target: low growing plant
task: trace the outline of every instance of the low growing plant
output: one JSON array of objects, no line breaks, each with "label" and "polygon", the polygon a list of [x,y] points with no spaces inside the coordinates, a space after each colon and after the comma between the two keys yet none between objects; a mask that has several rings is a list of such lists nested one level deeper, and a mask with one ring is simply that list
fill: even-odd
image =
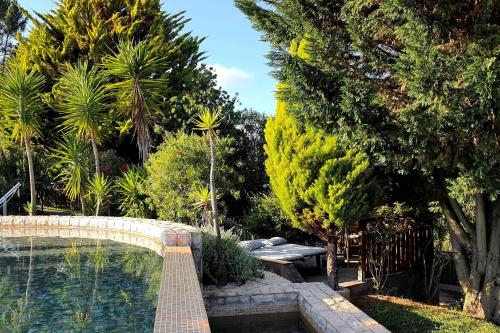
[{"label": "low growing plant", "polygon": [[231,231],[222,231],[219,246],[220,253],[217,253],[217,236],[213,226],[202,228],[203,279],[204,284],[213,284],[218,286],[222,286],[228,283],[233,282],[239,285],[243,284],[247,281],[263,277],[261,261],[246,252],[238,246],[238,239]]}]

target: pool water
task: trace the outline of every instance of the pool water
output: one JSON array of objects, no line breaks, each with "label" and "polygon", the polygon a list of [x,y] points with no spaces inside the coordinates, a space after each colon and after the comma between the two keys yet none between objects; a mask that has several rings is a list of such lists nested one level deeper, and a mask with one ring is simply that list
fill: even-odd
[{"label": "pool water", "polygon": [[143,248],[110,241],[79,239],[47,238],[24,237],[20,238],[0,238],[0,332],[125,332],[152,332],[153,330],[163,259],[154,252]]},{"label": "pool water", "polygon": [[210,325],[212,333],[288,333],[315,333],[316,331],[310,326],[306,322],[299,313],[295,313],[283,313],[256,315],[248,315],[229,317],[215,317],[209,318]]}]

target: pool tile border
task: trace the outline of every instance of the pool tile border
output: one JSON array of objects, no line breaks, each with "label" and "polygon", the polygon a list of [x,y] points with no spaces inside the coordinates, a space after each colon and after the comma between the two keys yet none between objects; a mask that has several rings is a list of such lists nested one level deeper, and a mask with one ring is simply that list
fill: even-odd
[{"label": "pool tile border", "polygon": [[250,288],[238,287],[233,290],[229,289],[212,291],[205,291],[203,295],[207,311],[210,316],[216,317],[263,314],[286,312],[300,312],[303,318],[317,331],[323,333],[390,333],[387,329],[356,307],[346,299],[323,283],[292,283],[287,281],[280,284],[259,286]]}]

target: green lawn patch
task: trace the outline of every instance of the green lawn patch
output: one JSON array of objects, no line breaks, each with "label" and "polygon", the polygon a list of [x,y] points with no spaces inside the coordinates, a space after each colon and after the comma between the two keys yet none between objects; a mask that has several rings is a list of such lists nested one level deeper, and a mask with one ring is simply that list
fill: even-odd
[{"label": "green lawn patch", "polygon": [[441,307],[428,305],[396,297],[377,295],[370,295],[351,299],[352,303],[354,304],[393,333],[407,333],[411,332],[422,333],[430,332],[449,333],[463,333],[467,332],[482,333],[500,333],[500,326],[484,321],[469,317],[459,311],[446,309]]}]

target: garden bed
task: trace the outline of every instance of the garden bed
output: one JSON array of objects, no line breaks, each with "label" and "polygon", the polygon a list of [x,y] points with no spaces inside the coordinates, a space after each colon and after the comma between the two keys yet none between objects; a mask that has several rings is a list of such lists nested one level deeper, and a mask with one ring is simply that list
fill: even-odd
[{"label": "garden bed", "polygon": [[495,333],[500,332],[500,326],[496,326],[495,324],[469,317],[459,311],[447,309],[441,307],[428,305],[397,297],[377,295],[369,295],[360,297],[352,298],[351,302],[371,317],[394,333],[403,332],[403,333],[416,332],[420,333],[431,332],[454,332]]}]

